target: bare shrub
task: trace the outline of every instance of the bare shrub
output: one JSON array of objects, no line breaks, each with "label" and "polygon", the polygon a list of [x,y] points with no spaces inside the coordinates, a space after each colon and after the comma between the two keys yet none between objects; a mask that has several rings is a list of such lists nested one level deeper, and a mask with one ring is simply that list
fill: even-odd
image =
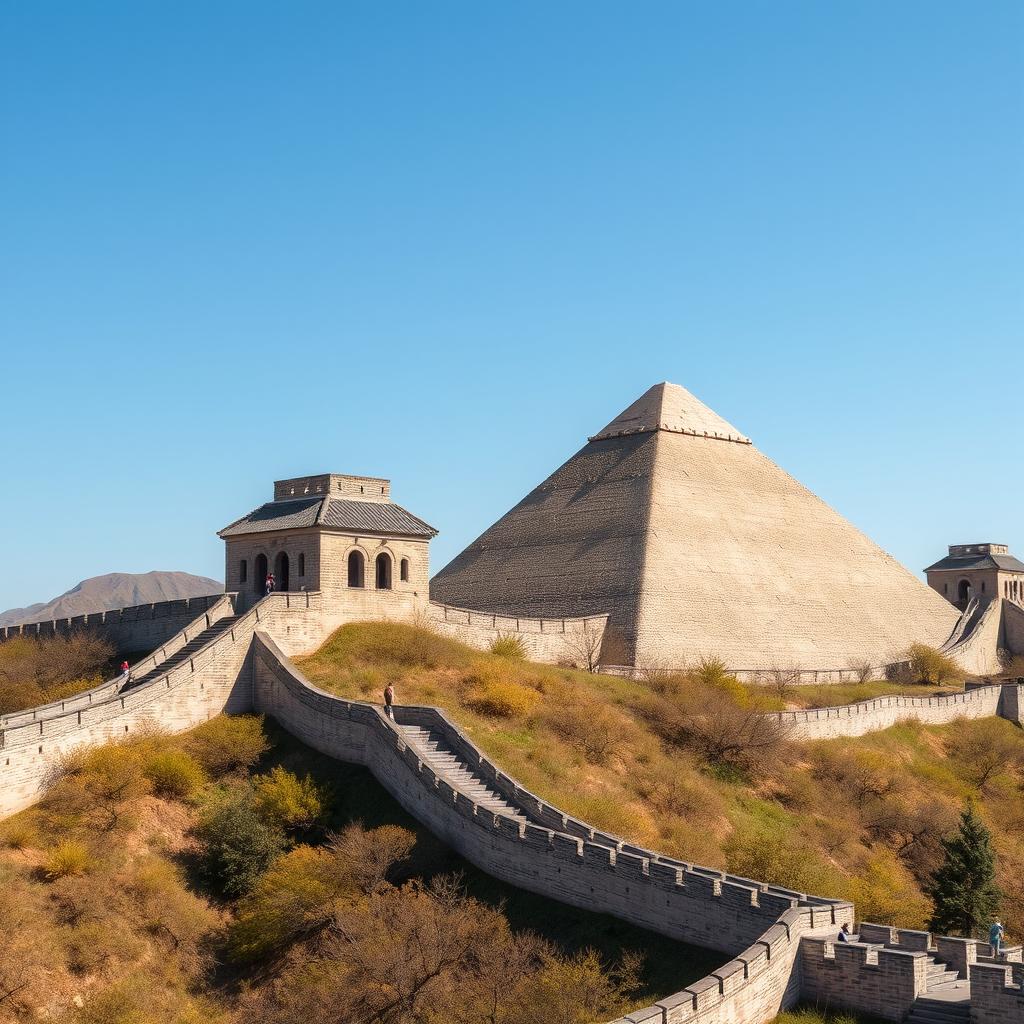
[{"label": "bare shrub", "polygon": [[959,722],[959,726],[950,736],[946,745],[947,751],[956,762],[959,774],[980,790],[1004,773],[1020,765],[1024,759],[1024,749],[1019,738],[1019,732],[1009,723],[998,717]]},{"label": "bare shrub", "polygon": [[603,638],[603,630],[586,620],[581,629],[564,633],[564,644],[567,656],[565,660],[570,665],[592,673],[597,671],[600,663]]},{"label": "bare shrub", "polygon": [[544,711],[544,720],[555,733],[579,749],[588,761],[602,765],[608,764],[619,752],[624,742],[627,725],[622,716],[604,704],[598,702],[578,690],[567,690],[556,700],[548,703]]},{"label": "bare shrub", "polygon": [[848,664],[849,669],[853,672],[855,680],[862,684],[869,682],[876,673],[876,669],[869,660],[861,659],[852,659]]},{"label": "bare shrub", "polygon": [[762,684],[782,702],[787,702],[792,695],[794,687],[799,684],[801,677],[801,671],[794,667],[773,667],[762,674]]}]

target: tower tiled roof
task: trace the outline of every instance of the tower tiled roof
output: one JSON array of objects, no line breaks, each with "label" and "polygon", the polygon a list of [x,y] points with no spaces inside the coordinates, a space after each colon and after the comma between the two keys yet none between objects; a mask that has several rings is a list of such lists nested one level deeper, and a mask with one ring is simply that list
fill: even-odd
[{"label": "tower tiled roof", "polygon": [[221,530],[217,535],[223,538],[249,534],[319,526],[351,532],[431,538],[437,534],[437,530],[402,507],[392,502],[364,501],[326,496],[268,502]]},{"label": "tower tiled roof", "polygon": [[983,551],[982,553],[963,556],[948,556],[926,568],[925,572],[946,570],[951,571],[963,571],[975,569],[999,569],[1004,571],[1024,573],[1024,562],[1009,554],[991,554]]}]

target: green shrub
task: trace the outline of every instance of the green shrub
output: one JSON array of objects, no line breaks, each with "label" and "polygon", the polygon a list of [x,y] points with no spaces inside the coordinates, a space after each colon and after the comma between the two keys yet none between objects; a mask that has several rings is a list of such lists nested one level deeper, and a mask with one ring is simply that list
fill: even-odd
[{"label": "green shrub", "polygon": [[928,685],[938,684],[963,679],[964,673],[955,662],[934,648],[921,644],[913,644],[905,655],[913,681]]},{"label": "green shrub", "polygon": [[48,854],[43,869],[46,878],[51,881],[66,877],[83,874],[91,867],[91,860],[88,850],[82,843],[70,840],[64,840],[56,845]]},{"label": "green shrub", "polygon": [[521,637],[510,635],[501,635],[490,644],[490,653],[516,661],[525,661],[527,656],[526,648]]},{"label": "green shrub", "polygon": [[279,766],[275,766],[269,775],[257,777],[254,781],[256,805],[261,815],[268,820],[288,829],[303,829],[311,827],[322,816],[324,803],[322,791],[308,775],[301,779]]},{"label": "green shrub", "polygon": [[235,771],[249,770],[269,748],[269,744],[264,733],[262,716],[227,716],[221,715],[200,726],[189,735],[185,748],[207,772],[216,777]]},{"label": "green shrub", "polygon": [[144,772],[158,795],[171,798],[185,800],[190,799],[201,789],[205,782],[205,776],[201,765],[186,751],[178,749],[168,749],[154,753],[145,761]]},{"label": "green shrub", "polygon": [[261,815],[252,788],[245,786],[230,792],[206,813],[197,832],[205,844],[203,872],[226,896],[237,897],[250,891],[272,860],[286,847],[286,837],[276,821],[269,822]]}]

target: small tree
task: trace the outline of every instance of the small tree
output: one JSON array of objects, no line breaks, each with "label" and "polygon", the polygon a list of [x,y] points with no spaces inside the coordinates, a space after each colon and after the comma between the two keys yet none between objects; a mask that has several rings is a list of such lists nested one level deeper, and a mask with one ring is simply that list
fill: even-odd
[{"label": "small tree", "polygon": [[932,876],[932,882],[926,890],[934,905],[934,913],[928,927],[940,933],[971,937],[983,932],[996,915],[1002,894],[995,884],[995,856],[991,846],[990,832],[975,812],[973,804],[969,803],[963,811],[957,831],[942,841],[944,861]]},{"label": "small tree", "polygon": [[962,679],[964,674],[955,661],[933,648],[923,644],[912,644],[906,655],[906,660],[909,664],[909,671],[913,681],[927,685],[938,685]]}]

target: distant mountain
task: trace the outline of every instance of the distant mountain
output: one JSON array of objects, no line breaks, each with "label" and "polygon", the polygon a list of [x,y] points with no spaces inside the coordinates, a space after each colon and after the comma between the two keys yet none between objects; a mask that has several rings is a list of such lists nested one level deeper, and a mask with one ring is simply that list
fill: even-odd
[{"label": "distant mountain", "polygon": [[223,584],[215,580],[179,572],[154,571],[141,574],[113,573],[84,580],[65,593],[49,601],[13,609],[0,613],[0,626],[69,617],[131,606],[224,592]]}]

